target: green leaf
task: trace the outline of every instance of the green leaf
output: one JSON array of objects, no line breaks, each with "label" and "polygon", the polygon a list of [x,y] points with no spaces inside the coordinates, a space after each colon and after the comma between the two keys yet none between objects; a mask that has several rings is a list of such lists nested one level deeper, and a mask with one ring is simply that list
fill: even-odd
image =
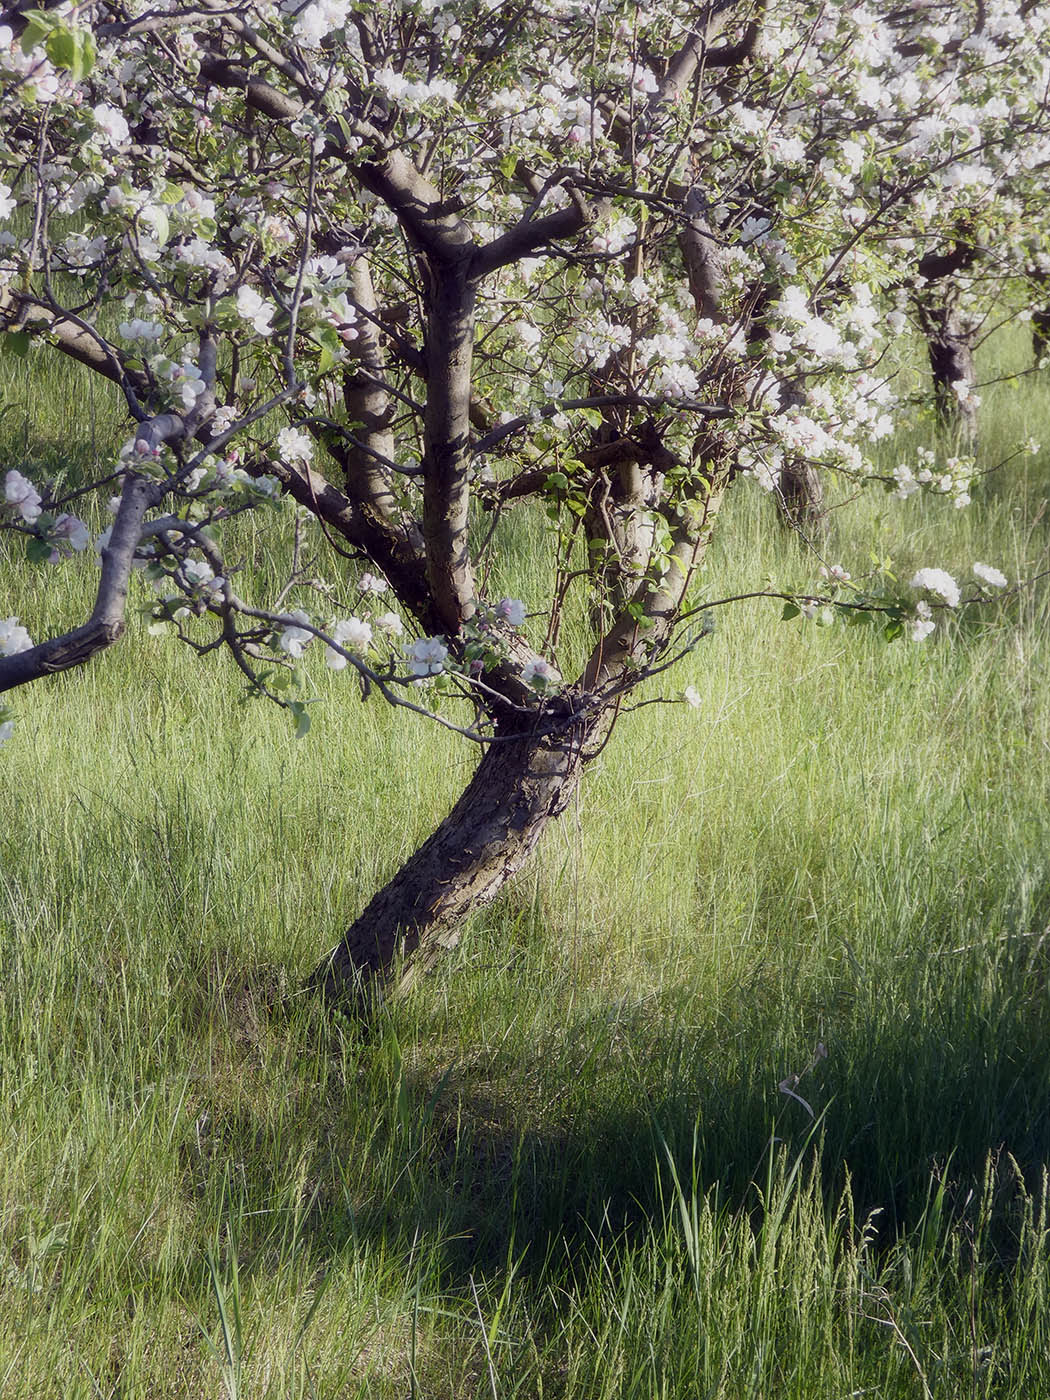
[{"label": "green leaf", "polygon": [[801,609],[797,604],[791,601],[784,603],[781,615],[781,620],[791,620],[801,615]]},{"label": "green leaf", "polygon": [[151,233],[157,244],[162,247],[167,243],[170,235],[170,222],[167,214],[162,205],[156,204],[149,207],[148,217],[142,216],[142,222]]},{"label": "green leaf", "polygon": [[345,348],[341,339],[334,327],[313,328],[309,336],[321,349],[318,366],[319,373],[324,374],[343,359]]},{"label": "green leaf", "polygon": [[58,23],[45,39],[45,50],[49,59],[56,68],[68,70],[75,81],[79,82],[91,72],[95,64],[96,52],[94,37],[90,30],[79,28],[68,28]]},{"label": "green leaf", "polygon": [[354,150],[359,143],[358,139],[354,135],[349,124],[344,116],[336,111],[335,115],[335,120],[347,145],[350,150]]},{"label": "green leaf", "polygon": [[904,635],[904,627],[902,622],[897,619],[892,619],[885,624],[883,631],[884,638],[888,641],[893,641],[898,639]]},{"label": "green leaf", "polygon": [[63,27],[55,27],[47,36],[45,42],[45,51],[49,60],[56,68],[73,71],[78,58],[78,48],[73,31]]},{"label": "green leaf", "polygon": [[293,701],[288,703],[288,707],[295,721],[295,739],[304,738],[310,729],[311,719],[304,702]]},{"label": "green leaf", "polygon": [[28,54],[45,40],[57,23],[55,19],[40,10],[29,10],[22,13],[28,22],[21,38],[21,46],[23,53]]},{"label": "green leaf", "polygon": [[498,164],[499,171],[509,180],[513,177],[517,167],[518,159],[517,155],[512,152],[507,152],[500,160]]},{"label": "green leaf", "polygon": [[30,338],[28,333],[24,331],[6,333],[2,338],[2,347],[4,352],[23,359],[29,354]]},{"label": "green leaf", "polygon": [[26,544],[26,557],[31,563],[38,564],[48,563],[52,552],[52,547],[45,539],[35,536],[27,539]]}]

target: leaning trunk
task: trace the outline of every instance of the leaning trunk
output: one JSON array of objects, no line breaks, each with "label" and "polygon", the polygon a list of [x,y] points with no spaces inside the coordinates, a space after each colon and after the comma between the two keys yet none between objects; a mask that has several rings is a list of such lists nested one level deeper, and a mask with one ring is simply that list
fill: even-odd
[{"label": "leaning trunk", "polygon": [[583,767],[606,723],[599,712],[580,719],[561,701],[562,716],[553,705],[538,714],[531,731],[496,737],[487,747],[470,783],[440,825],[367,905],[341,941],[315,972],[312,981],[330,998],[355,1002],[366,1011],[393,992],[402,990],[433,963],[443,949],[455,946],[466,916],[488,904],[530,855],[547,823],[564,809],[576,789]]},{"label": "leaning trunk", "polygon": [[962,319],[951,308],[926,309],[923,319],[934,386],[935,400],[939,418],[944,426],[958,435],[963,445],[971,449],[976,445],[977,431],[976,405],[970,390],[976,381],[972,332]]}]

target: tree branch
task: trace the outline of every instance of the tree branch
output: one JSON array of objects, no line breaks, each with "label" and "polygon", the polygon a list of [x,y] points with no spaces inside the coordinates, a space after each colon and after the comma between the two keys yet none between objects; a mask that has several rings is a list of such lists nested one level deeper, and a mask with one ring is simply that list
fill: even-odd
[{"label": "tree branch", "polygon": [[577,682],[586,690],[608,685],[647,663],[663,648],[670,636],[693,575],[704,557],[725,492],[732,476],[733,464],[713,434],[703,433],[698,439],[693,450],[694,462],[709,461],[711,465],[705,474],[705,490],[681,507],[672,528],[672,545],[666,569],[659,582],[644,576],[625,607],[591,653]]},{"label": "tree branch", "polygon": [[[364,186],[390,207],[415,245],[440,261],[454,259],[474,244],[469,229],[458,216],[455,207],[442,200],[438,191],[402,151],[386,149],[386,140],[378,129],[348,111],[326,125],[326,154],[340,158],[352,169]],[[248,69],[220,55],[206,52],[201,61],[201,76],[214,85],[243,91],[248,106],[277,121],[299,120],[309,103],[251,75]],[[374,160],[358,161],[345,146],[348,133],[379,153]]]},{"label": "tree branch", "polygon": [[443,623],[436,613],[427,586],[422,549],[417,530],[411,523],[393,524],[353,500],[314,469],[266,459],[245,462],[245,469],[253,476],[274,475],[290,496],[343,538],[351,548],[358,549],[383,571],[401,602],[416,619],[423,631],[429,634],[441,632]]},{"label": "tree branch", "polygon": [[46,332],[49,342],[62,353],[118,385],[124,393],[133,416],[140,421],[146,417],[139,400],[146,398],[150,391],[149,381],[142,373],[129,370],[124,366],[121,355],[112,344],[95,329],[72,314],[53,309],[28,294],[8,290],[6,294],[0,293],[0,319],[5,330],[15,330],[24,325],[38,326]]},{"label": "tree branch", "polygon": [[119,509],[113,525],[109,542],[102,550],[100,579],[93,611],[87,623],[60,636],[21,652],[0,659],[0,692],[82,665],[94,655],[119,640],[125,629],[125,614],[129,581],[136,548],[140,539],[145,513],[162,499],[167,489],[163,484],[130,473],[125,480]]},{"label": "tree branch", "polygon": [[469,443],[475,288],[466,258],[457,265],[432,267],[427,290],[427,332],[426,336],[427,394],[424,422],[423,484],[423,522],[427,575],[442,630],[453,636],[474,610],[474,587],[468,540],[471,453]]},{"label": "tree branch", "polygon": [[523,220],[504,234],[481,248],[474,259],[474,272],[479,278],[507,264],[536,253],[552,242],[574,236],[584,228],[593,216],[581,201],[537,219]]}]

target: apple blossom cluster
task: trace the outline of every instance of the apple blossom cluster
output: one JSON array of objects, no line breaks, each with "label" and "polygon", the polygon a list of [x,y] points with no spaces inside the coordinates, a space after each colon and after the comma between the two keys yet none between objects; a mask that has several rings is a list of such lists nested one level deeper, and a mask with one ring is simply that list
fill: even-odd
[{"label": "apple blossom cluster", "polygon": [[[961,588],[956,579],[945,570],[933,567],[919,569],[910,580],[909,587],[926,593],[950,609],[958,608],[961,600]],[[931,605],[927,599],[921,599],[916,602],[913,615],[907,623],[908,636],[914,641],[922,641],[934,631],[936,624]],[[1005,575],[997,568],[977,562],[973,566],[973,574],[979,583],[993,589],[1005,588],[1008,581]]]},{"label": "apple blossom cluster", "polygon": [[971,503],[970,491],[974,467],[974,457],[949,456],[939,465],[933,449],[920,448],[915,452],[919,465],[917,471],[904,462],[893,470],[893,494],[903,501],[923,490],[950,498],[955,508],[964,508]]},{"label": "apple blossom cluster", "polygon": [[26,527],[28,555],[33,562],[57,563],[73,554],[84,551],[90,542],[90,533],[85,522],[69,512],[53,513],[44,509],[43,498],[29,480],[16,469],[9,469],[4,478],[4,506]]},{"label": "apple blossom cluster", "polygon": [[202,373],[197,365],[187,360],[176,362],[162,355],[150,357],[149,367],[165,389],[165,398],[168,404],[187,413],[194,408],[198,399],[207,390]]},{"label": "apple blossom cluster", "polygon": [[943,569],[929,567],[918,570],[910,581],[910,587],[930,592],[939,598],[950,608],[958,607],[961,595],[959,585],[951,575]]},{"label": "apple blossom cluster", "polygon": [[[225,455],[207,454],[185,477],[182,487],[183,492],[201,497],[203,507],[208,510],[221,506],[264,504],[276,505],[280,498],[280,487],[277,478],[269,474],[249,474],[240,464],[239,449],[233,449]],[[221,410],[213,417],[211,426],[215,429]],[[201,513],[190,510],[190,518]]]},{"label": "apple blossom cluster", "polygon": [[47,561],[53,564],[75,553],[85,552],[91,542],[91,535],[87,523],[72,514],[62,512],[55,517],[49,528],[41,532],[46,542],[51,546]]},{"label": "apple blossom cluster", "polygon": [[33,643],[26,628],[20,625],[17,617],[13,616],[0,621],[0,655],[13,655],[31,648]]},{"label": "apple blossom cluster", "polygon": [[42,499],[28,479],[15,469],[10,469],[5,476],[5,504],[15,511],[26,524],[35,524],[42,512]]},{"label": "apple blossom cluster", "polygon": [[419,679],[423,679],[438,675],[444,671],[448,658],[448,648],[443,639],[435,636],[416,639],[406,645],[404,650],[410,674]]},{"label": "apple blossom cluster", "polygon": [[[927,593],[949,609],[957,608],[961,600],[961,587],[953,576],[943,569],[926,567],[917,571],[910,581],[910,587]],[[922,641],[934,631],[936,625],[931,604],[925,599],[921,599],[915,604],[914,613],[908,624],[908,634],[913,641]],[[1006,586],[1007,578],[999,569],[978,562],[973,565],[973,573],[978,582],[990,588],[1000,589]]]},{"label": "apple blossom cluster", "polygon": [[[409,676],[418,682],[463,669],[466,675],[478,676],[506,655],[502,631],[514,632],[526,622],[526,607],[520,599],[505,597],[493,605],[483,607],[469,625],[468,639],[463,654],[464,666],[451,656],[446,637],[437,636],[416,637],[401,644],[400,654],[394,644],[404,635],[404,624],[398,612],[377,609],[390,587],[385,579],[366,571],[356,583],[362,604],[372,609],[369,615],[333,619],[325,626],[301,609],[286,614],[273,638],[277,650],[294,660],[300,660],[321,632],[330,644],[325,647],[325,662],[333,671],[346,669],[349,652],[365,661],[378,659],[377,647],[382,638],[387,657],[395,666],[402,657]],[[535,656],[521,669],[524,682],[540,691],[554,684],[558,676],[552,666]]]},{"label": "apple blossom cluster", "polygon": [[926,596],[916,598],[902,594],[891,573],[882,585],[870,578],[862,584],[853,580],[849,571],[839,564],[820,566],[819,574],[824,586],[822,596],[808,596],[788,600],[782,613],[785,621],[800,616],[823,626],[829,626],[840,620],[853,623],[883,619],[885,636],[890,640],[904,635],[914,642],[923,641],[936,630],[936,609],[958,609],[963,603],[979,601],[1006,587],[1008,582],[1006,574],[992,566],[977,561],[971,569],[979,591],[964,601],[960,582],[945,569],[929,566],[918,569],[907,582],[908,589]]},{"label": "apple blossom cluster", "polygon": [[277,650],[294,660],[302,658],[308,647],[322,634],[330,644],[325,646],[325,663],[331,670],[340,671],[347,669],[349,654],[367,663],[378,661],[380,641],[384,643],[387,663],[396,662],[398,657],[396,644],[404,632],[404,623],[399,613],[383,605],[390,586],[387,580],[366,570],[357,581],[361,614],[334,618],[326,624],[300,609],[288,613],[273,638]]}]

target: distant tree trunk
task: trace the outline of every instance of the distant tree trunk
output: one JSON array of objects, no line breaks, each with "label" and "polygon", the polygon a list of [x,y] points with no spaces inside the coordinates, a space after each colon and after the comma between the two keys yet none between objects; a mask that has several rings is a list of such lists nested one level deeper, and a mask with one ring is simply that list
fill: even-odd
[{"label": "distant tree trunk", "polygon": [[[823,478],[821,471],[804,461],[790,458],[783,465],[775,494],[780,518],[785,525],[801,532],[816,543],[820,543],[826,531],[826,520]],[[781,411],[804,405],[806,400],[802,379],[797,379],[781,388]]]},{"label": "distant tree trunk", "polygon": [[820,471],[807,463],[793,460],[785,463],[780,475],[776,496],[780,515],[785,524],[800,531],[811,539],[822,537],[826,529],[826,520],[823,481]]},{"label": "distant tree trunk", "polygon": [[971,449],[977,445],[977,411],[974,401],[958,394],[954,386],[961,382],[971,386],[976,382],[973,332],[953,307],[920,305],[920,315],[927,342],[929,358],[933,377],[935,399],[938,416],[944,426],[958,436],[962,444]]},{"label": "distant tree trunk", "polygon": [[558,699],[537,716],[539,726],[559,725],[552,733],[524,732],[500,738],[488,745],[469,784],[445,819],[382,889],[378,891],[310,980],[332,1000],[348,1001],[365,1013],[378,1006],[388,994],[407,988],[442,952],[458,943],[460,924],[470,913],[487,905],[528,858],[547,824],[564,810],[576,789],[586,760],[608,725],[606,715],[596,709],[582,718],[573,717],[571,697]]},{"label": "distant tree trunk", "polygon": [[1032,312],[1032,342],[1034,359],[1038,364],[1050,351],[1050,307],[1046,307]]}]

